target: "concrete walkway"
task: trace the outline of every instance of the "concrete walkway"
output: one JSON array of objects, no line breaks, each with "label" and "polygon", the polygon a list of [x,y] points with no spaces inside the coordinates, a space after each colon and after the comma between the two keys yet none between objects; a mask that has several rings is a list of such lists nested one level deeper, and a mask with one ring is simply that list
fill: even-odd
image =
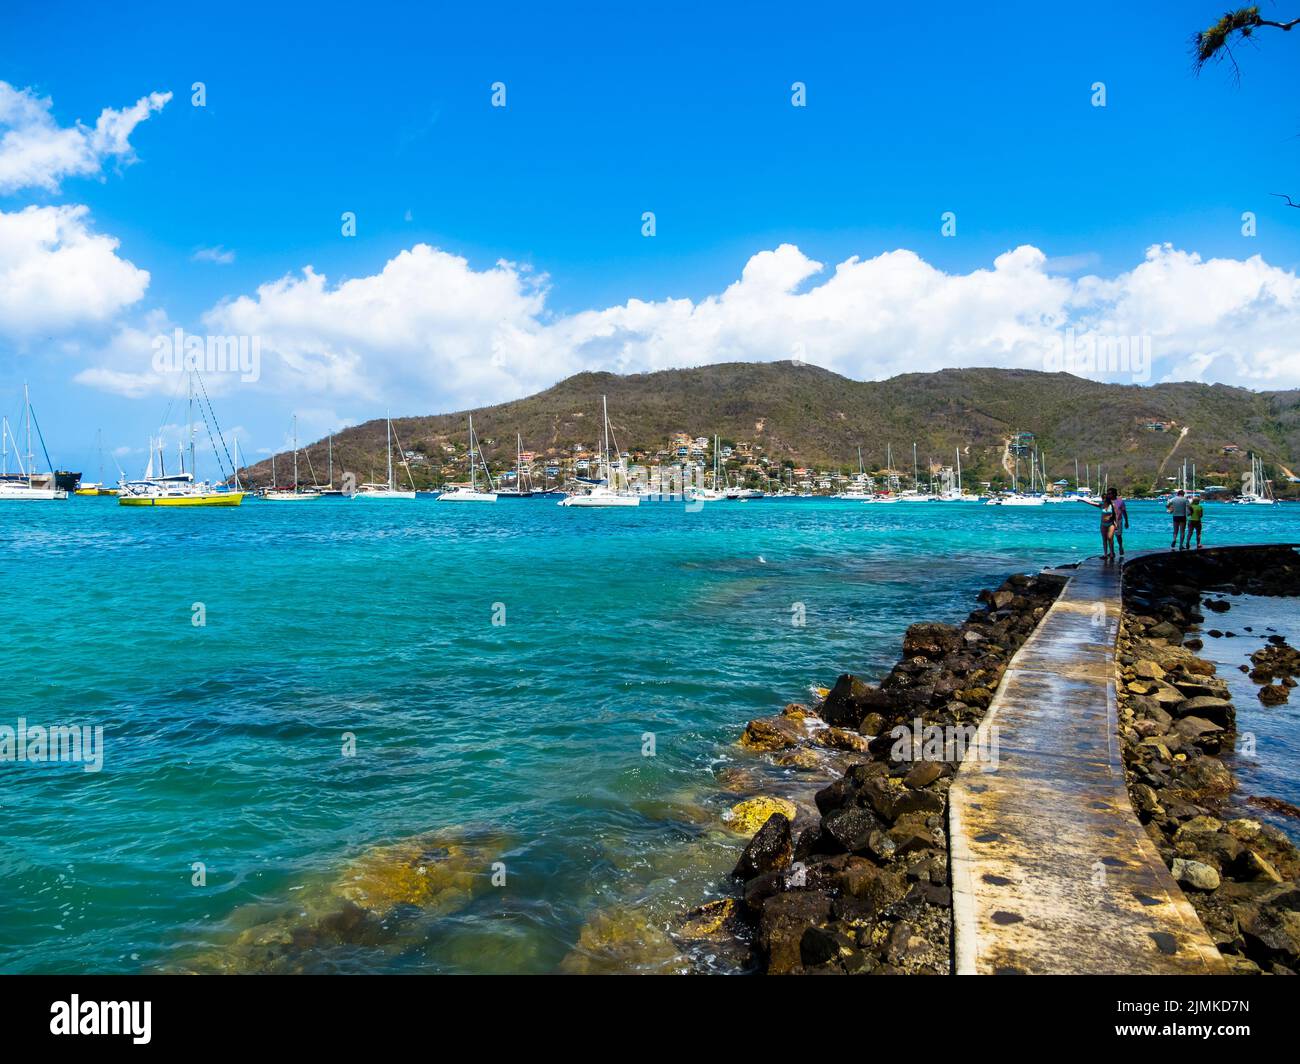
[{"label": "concrete walkway", "polygon": [[980,729],[980,750],[990,750],[996,737],[997,765],[967,757],[955,779],[949,795],[955,958],[957,973],[1101,974],[1108,973],[1205,974],[1227,971],[1223,961],[1135,815],[1128,797],[1117,731],[1114,657],[1121,607],[1119,567],[1092,558],[1073,570],[1056,570],[1070,580],[1033,635],[1013,658]]}]

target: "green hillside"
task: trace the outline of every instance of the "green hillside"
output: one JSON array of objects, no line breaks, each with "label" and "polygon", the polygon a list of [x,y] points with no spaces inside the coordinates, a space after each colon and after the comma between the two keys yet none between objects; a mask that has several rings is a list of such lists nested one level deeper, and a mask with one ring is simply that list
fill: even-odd
[{"label": "green hillside", "polygon": [[[1074,462],[1104,467],[1110,482],[1131,490],[1150,490],[1163,463],[1169,476],[1187,457],[1203,482],[1238,485],[1252,451],[1264,458],[1271,476],[1281,482],[1300,446],[1300,391],[1262,393],[1219,385],[1176,383],[1148,386],[1105,384],[1068,375],[1024,370],[967,369],[903,375],[882,381],[859,382],[816,367],[785,362],[725,364],[626,376],[603,373],[580,373],[528,398],[471,411],[393,418],[401,447],[424,454],[429,461],[411,464],[416,485],[426,487],[465,475],[466,413],[471,413],[493,469],[513,467],[516,431],[522,435],[525,449],[553,458],[595,445],[600,427],[600,397],[606,394],[618,442],[625,451],[656,453],[674,432],[752,443],[773,462],[829,469],[856,469],[859,445],[868,467],[884,467],[887,445],[892,445],[895,468],[910,472],[913,441],[921,461],[951,464],[959,447],[968,483],[1007,481],[1003,465],[1006,441],[1013,432],[1034,432],[1052,478],[1074,478]],[[385,474],[385,422],[380,418],[345,430],[334,438],[334,471],[353,470],[360,481]],[[327,447],[321,440],[306,449],[323,481]],[[270,483],[268,460],[245,471],[250,484]],[[286,481],[292,457],[277,456],[279,480]],[[1147,427],[1155,422],[1172,423],[1166,432]],[[1223,453],[1231,444],[1240,454]]]}]

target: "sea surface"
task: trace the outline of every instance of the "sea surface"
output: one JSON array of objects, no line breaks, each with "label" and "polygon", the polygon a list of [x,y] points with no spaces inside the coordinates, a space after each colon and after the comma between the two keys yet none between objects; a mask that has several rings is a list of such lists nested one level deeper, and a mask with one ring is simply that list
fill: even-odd
[{"label": "sea surface", "polygon": [[[1008,576],[1098,552],[1098,512],[1078,504],[1028,508],[794,500],[709,503],[696,512],[668,502],[623,510],[561,509],[550,499],[502,501],[493,506],[333,500],[290,505],[250,502],[237,509],[134,509],[109,499],[75,498],[62,505],[0,504],[0,626],[6,645],[0,724],[103,726],[104,766],[0,763],[0,972],[255,970],[266,959],[237,945],[270,942],[300,970],[465,972],[582,970],[582,951],[619,936],[620,914],[644,912],[657,921],[714,889],[742,845],[721,820],[750,762],[734,743],[746,720],[800,700],[844,670],[877,676],[892,666],[909,622],[963,619],[978,591]],[[448,893],[428,918],[368,945],[293,930],[372,848],[412,838],[494,869],[495,881]],[[1206,543],[1300,541],[1300,507],[1206,507]],[[1158,504],[1131,503],[1130,550],[1167,547],[1168,520]],[[1300,802],[1296,758],[1269,757],[1261,787]],[[617,950],[607,966],[641,967],[645,956]],[[1274,722],[1296,719],[1286,707],[1268,712]],[[1276,730],[1294,754],[1294,728]]]}]

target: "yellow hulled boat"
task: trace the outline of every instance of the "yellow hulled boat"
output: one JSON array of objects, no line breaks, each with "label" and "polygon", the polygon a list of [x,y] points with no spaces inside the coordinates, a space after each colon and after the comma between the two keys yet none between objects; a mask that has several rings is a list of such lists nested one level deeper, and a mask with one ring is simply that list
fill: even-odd
[{"label": "yellow hulled boat", "polygon": [[192,493],[182,494],[122,494],[118,496],[120,505],[131,506],[241,506],[245,492],[221,491],[197,491]]},{"label": "yellow hulled boat", "polygon": [[[238,488],[237,470],[232,469],[236,489],[230,490],[220,484],[196,480],[194,475],[195,463],[194,381],[197,371],[192,371],[189,378],[188,469],[184,446],[178,446],[180,472],[167,474],[162,439],[150,438],[148,466],[140,479],[133,480],[121,479],[116,493],[119,505],[142,507],[232,507],[241,505],[246,493]],[[224,437],[213,439],[210,427],[209,436],[214,454],[225,451]],[[220,439],[221,452],[216,448]]]}]

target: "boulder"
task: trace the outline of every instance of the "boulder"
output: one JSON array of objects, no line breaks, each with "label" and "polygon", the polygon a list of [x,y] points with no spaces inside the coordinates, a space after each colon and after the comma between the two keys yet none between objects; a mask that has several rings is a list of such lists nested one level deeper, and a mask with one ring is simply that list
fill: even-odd
[{"label": "boulder", "polygon": [[1181,717],[1195,716],[1211,720],[1222,726],[1227,726],[1233,721],[1234,711],[1232,703],[1226,699],[1210,696],[1197,696],[1188,698],[1175,706],[1173,710],[1174,715]]},{"label": "boulder", "polygon": [[961,648],[963,644],[960,630],[951,625],[929,622],[913,623],[907,630],[903,639],[903,654],[904,658],[921,657],[934,661],[938,661]]},{"label": "boulder", "polygon": [[797,720],[784,716],[773,716],[749,721],[739,741],[741,746],[758,751],[771,751],[796,746],[807,734]]},{"label": "boulder", "polygon": [[819,891],[797,890],[774,895],[763,904],[757,936],[758,946],[767,959],[768,974],[787,974],[802,968],[801,943],[805,932],[811,927],[824,928],[830,917],[832,904],[829,896]]},{"label": "boulder", "polygon": [[755,834],[746,847],[733,872],[733,876],[745,881],[763,873],[782,870],[790,866],[793,854],[793,845],[790,819],[778,812],[771,815],[766,822]]},{"label": "boulder", "polygon": [[746,836],[753,836],[769,819],[775,813],[781,813],[788,821],[793,821],[797,812],[796,806],[790,800],[769,796],[760,796],[737,803],[723,818],[731,829]]},{"label": "boulder", "polygon": [[823,818],[822,828],[844,851],[855,852],[867,849],[872,833],[880,828],[880,823],[870,811],[859,806],[846,806],[830,813]]},{"label": "boulder", "polygon": [[1198,861],[1181,858],[1176,858],[1172,863],[1171,871],[1178,882],[1185,887],[1199,891],[1210,892],[1219,888],[1221,881],[1219,872],[1209,865]]},{"label": "boulder", "polygon": [[829,724],[839,727],[857,729],[868,712],[872,710],[880,710],[888,707],[889,699],[881,690],[850,674],[842,674],[824,700],[817,708],[817,715]]}]

